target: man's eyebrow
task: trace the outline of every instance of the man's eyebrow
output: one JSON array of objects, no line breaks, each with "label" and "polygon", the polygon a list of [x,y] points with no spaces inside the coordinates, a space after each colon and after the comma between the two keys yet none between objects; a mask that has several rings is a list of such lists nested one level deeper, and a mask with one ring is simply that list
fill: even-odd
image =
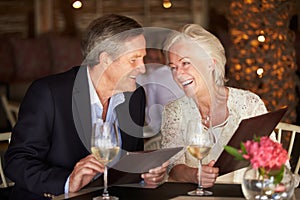
[{"label": "man's eyebrow", "polygon": [[136,57],[134,58],[140,57],[144,57],[144,55],[140,53],[135,53],[137,54],[134,54],[130,57]]},{"label": "man's eyebrow", "polygon": [[181,60],[185,59],[189,57],[181,57],[183,58],[179,59],[179,61],[183,61]]}]

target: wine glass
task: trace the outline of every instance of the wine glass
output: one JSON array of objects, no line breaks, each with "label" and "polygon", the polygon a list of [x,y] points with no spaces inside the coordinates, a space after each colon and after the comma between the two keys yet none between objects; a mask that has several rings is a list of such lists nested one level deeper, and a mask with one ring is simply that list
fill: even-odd
[{"label": "wine glass", "polygon": [[94,124],[93,128],[91,142],[91,151],[92,153],[100,163],[104,165],[104,188],[102,196],[96,197],[92,199],[95,200],[118,200],[118,197],[112,196],[109,195],[107,188],[107,164],[113,160],[118,154],[120,149],[120,139],[118,136],[118,132],[117,127],[115,123],[106,122],[102,122],[102,120],[99,120]]},{"label": "wine glass", "polygon": [[[188,192],[188,195],[199,196],[205,196],[212,195],[211,191],[204,190],[201,183],[202,161],[202,159],[208,155],[211,149],[215,143],[215,139],[214,135],[212,131],[211,125],[208,127],[204,126],[200,121],[201,120],[190,120],[188,123],[187,142],[188,146],[187,147],[187,151],[194,157],[198,160],[198,186],[195,190]],[[206,123],[209,124],[211,123]]]}]

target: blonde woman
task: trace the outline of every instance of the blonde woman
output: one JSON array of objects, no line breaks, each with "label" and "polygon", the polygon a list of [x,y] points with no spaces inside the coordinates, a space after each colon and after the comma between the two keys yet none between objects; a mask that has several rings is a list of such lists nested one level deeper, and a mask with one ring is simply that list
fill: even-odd
[{"label": "blonde woman", "polygon": [[[193,133],[187,132],[187,122],[192,119],[198,119],[207,129],[210,128],[213,132],[217,141],[210,153],[203,159],[202,176],[202,183],[203,187],[209,187],[213,186],[218,176],[219,169],[213,165],[220,155],[223,149],[237,128],[242,119],[262,114],[268,112],[260,97],[249,91],[224,86],[225,80],[225,65],[226,61],[224,48],[218,39],[212,34],[200,26],[195,24],[190,24],[183,27],[182,32],[172,34],[166,43],[165,48],[167,59],[167,63],[171,70],[174,79],[184,92],[185,96],[174,101],[168,104],[164,107],[162,122],[162,148],[182,146],[188,146],[185,142],[187,137],[193,137]],[[197,160],[191,156],[188,152],[183,152],[172,159],[169,169],[169,180],[184,182],[188,182],[197,183]]]}]

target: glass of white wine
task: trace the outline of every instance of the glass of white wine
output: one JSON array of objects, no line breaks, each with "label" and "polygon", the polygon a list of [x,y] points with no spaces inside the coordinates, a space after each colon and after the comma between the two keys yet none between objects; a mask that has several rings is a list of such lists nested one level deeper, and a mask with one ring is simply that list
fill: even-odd
[{"label": "glass of white wine", "polygon": [[109,195],[107,188],[107,182],[108,184],[107,175],[107,164],[111,162],[118,154],[120,149],[120,139],[118,136],[118,132],[117,127],[115,123],[106,122],[102,122],[102,120],[99,120],[94,124],[92,133],[91,144],[91,151],[98,161],[105,166],[104,173],[104,188],[102,196],[96,197],[92,199],[95,200],[118,200],[118,197],[112,196]]},{"label": "glass of white wine", "polygon": [[212,130],[211,126],[207,127],[202,124],[200,120],[190,120],[188,123],[187,142],[188,146],[187,147],[187,151],[194,157],[198,160],[198,186],[195,190],[188,192],[188,195],[199,196],[206,196],[214,194],[210,191],[204,190],[202,186],[201,180],[202,164],[202,159],[208,155],[211,149],[215,143],[215,137],[212,131]]}]

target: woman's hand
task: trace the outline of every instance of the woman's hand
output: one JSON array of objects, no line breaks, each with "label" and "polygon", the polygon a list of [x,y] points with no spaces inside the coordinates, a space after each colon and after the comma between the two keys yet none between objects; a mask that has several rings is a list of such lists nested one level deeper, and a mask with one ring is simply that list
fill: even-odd
[{"label": "woman's hand", "polygon": [[69,192],[76,192],[78,191],[89,183],[93,179],[96,174],[105,172],[104,171],[104,165],[100,164],[95,157],[91,154],[77,162],[69,178]]},{"label": "woman's hand", "polygon": [[[218,176],[219,170],[219,168],[215,167],[213,167],[215,163],[215,161],[213,160],[209,162],[208,165],[203,165],[202,168],[202,175],[201,179],[202,185],[204,188],[212,187],[214,184]],[[197,173],[196,176],[198,175]]]},{"label": "woman's hand", "polygon": [[169,161],[168,161],[164,163],[159,167],[152,169],[150,169],[148,173],[142,174],[141,176],[144,180],[146,184],[153,185],[158,185],[163,182],[166,175],[167,168],[169,164]]},{"label": "woman's hand", "polygon": [[[198,168],[190,167],[184,164],[178,164],[171,169],[169,176],[169,181],[181,182],[198,183]],[[219,172],[219,168],[213,166],[215,163],[214,159],[207,164],[208,165],[203,165],[202,168],[202,177],[201,181],[204,188],[212,187],[213,186],[215,182]]]}]

